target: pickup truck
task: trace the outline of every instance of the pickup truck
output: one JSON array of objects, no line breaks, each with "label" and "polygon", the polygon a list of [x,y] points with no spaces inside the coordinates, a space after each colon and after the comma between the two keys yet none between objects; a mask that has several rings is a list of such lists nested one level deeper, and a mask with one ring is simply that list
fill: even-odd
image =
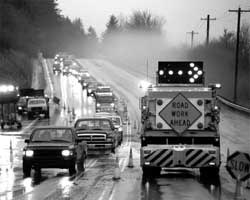
[{"label": "pickup truck", "polygon": [[29,99],[27,105],[27,112],[28,118],[29,120],[35,117],[49,118],[50,117],[49,112],[49,107],[48,100],[44,97],[34,97]]},{"label": "pickup truck", "polygon": [[106,118],[98,117],[94,117],[90,118],[83,118],[77,119],[74,126],[78,139],[87,142],[88,150],[89,154],[95,154],[102,153],[106,154],[111,152],[115,152],[115,149],[118,145],[118,135],[114,126],[111,120]]},{"label": "pickup truck", "polygon": [[84,171],[85,166],[84,165],[86,159],[87,153],[87,144],[78,140],[76,135],[74,129],[69,127],[63,126],[45,126],[43,127],[39,127],[34,129],[30,135],[29,139],[25,139],[25,143],[27,143],[23,150],[23,173],[24,177],[29,177],[31,174],[31,170],[33,169],[40,174],[41,172],[41,168],[57,168],[68,169],[70,175],[76,174],[76,166],[78,171]]}]

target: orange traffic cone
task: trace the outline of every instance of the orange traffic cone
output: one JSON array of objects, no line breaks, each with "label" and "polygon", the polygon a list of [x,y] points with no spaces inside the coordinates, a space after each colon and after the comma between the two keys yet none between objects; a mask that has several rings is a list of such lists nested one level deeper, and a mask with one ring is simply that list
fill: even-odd
[{"label": "orange traffic cone", "polygon": [[131,147],[130,150],[129,159],[128,166],[129,168],[133,168],[134,167],[133,162],[132,149]]},{"label": "orange traffic cone", "polygon": [[136,119],[134,122],[134,129],[138,128],[137,127],[136,124]]},{"label": "orange traffic cone", "polygon": [[114,172],[113,180],[117,180],[116,181],[120,179],[120,172],[119,163],[119,159],[117,155],[116,158],[116,166]]},{"label": "orange traffic cone", "polygon": [[10,148],[9,146],[11,152],[13,150],[12,147],[12,140],[10,140]]}]

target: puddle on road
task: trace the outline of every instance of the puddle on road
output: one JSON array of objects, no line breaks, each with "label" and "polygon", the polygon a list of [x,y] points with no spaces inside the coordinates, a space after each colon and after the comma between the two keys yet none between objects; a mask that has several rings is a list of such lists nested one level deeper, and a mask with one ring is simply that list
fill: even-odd
[{"label": "puddle on road", "polygon": [[205,178],[207,179],[202,179],[193,172],[191,171],[173,171],[169,172],[163,171],[161,175],[157,177],[142,177],[141,186],[141,200],[160,199],[158,200],[165,199],[204,199],[208,199],[221,200],[221,186],[220,179],[213,179]]}]

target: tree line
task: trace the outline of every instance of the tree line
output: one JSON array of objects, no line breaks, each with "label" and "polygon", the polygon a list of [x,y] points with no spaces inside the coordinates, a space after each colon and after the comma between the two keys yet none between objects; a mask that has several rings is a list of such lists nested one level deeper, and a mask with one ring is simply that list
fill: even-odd
[{"label": "tree line", "polygon": [[[149,77],[153,77],[159,60],[183,60],[187,59],[204,60],[207,79],[206,77],[207,82],[221,82],[223,86],[222,94],[232,100],[232,93],[234,74],[234,60],[236,37],[235,33],[226,30],[221,37],[210,42],[208,46],[204,44],[193,48],[184,47],[174,48],[168,46],[166,33],[163,28],[167,21],[163,18],[155,15],[148,11],[134,11],[130,16],[117,16],[112,14],[107,21],[105,30],[102,35],[98,38],[95,30],[92,26],[85,28],[80,18],[71,20],[67,17],[61,15],[57,5],[57,0],[0,0],[0,71],[5,73],[0,73],[0,79],[5,80],[13,76],[13,80],[21,79],[18,84],[29,85],[31,80],[32,66],[29,62],[30,58],[35,58],[38,52],[42,52],[45,57],[52,57],[59,52],[67,52],[75,55],[78,57],[96,57],[108,59],[118,64],[136,72],[146,74],[146,62],[148,62],[149,68]],[[249,25],[243,25],[240,38],[239,89],[239,96],[244,102],[249,100],[250,92],[249,80],[250,66],[250,46]]]}]

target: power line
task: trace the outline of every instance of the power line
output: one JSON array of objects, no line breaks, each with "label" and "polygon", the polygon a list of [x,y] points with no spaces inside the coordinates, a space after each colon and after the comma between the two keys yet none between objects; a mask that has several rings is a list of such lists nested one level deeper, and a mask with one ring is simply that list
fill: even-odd
[{"label": "power line", "polygon": [[206,20],[207,22],[207,32],[206,41],[206,45],[210,44],[209,43],[209,36],[210,24],[210,20],[216,20],[216,18],[210,18],[210,16],[208,13],[207,18],[201,18],[201,20]]},{"label": "power line", "polygon": [[239,47],[240,31],[240,27],[241,13],[248,12],[250,12],[250,10],[242,10],[239,6],[238,10],[229,10],[229,12],[237,12],[238,16],[237,25],[237,34],[236,47],[235,64],[235,69],[234,86],[234,103],[238,102],[237,101],[237,95],[238,73],[238,68],[239,52]]}]

